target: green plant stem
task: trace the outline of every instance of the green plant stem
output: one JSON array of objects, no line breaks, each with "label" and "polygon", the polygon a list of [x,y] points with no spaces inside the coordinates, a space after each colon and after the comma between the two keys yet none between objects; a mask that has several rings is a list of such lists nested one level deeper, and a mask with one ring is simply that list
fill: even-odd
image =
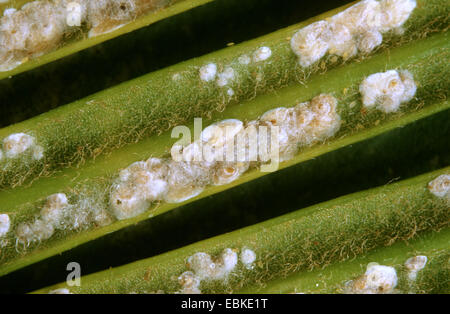
[{"label": "green plant stem", "polygon": [[[51,111],[31,119],[0,130],[0,138],[16,132],[27,132],[35,136],[39,144],[44,147],[44,156],[43,160],[27,163],[19,161],[5,168],[0,179],[0,187],[14,187],[41,176],[49,175],[56,169],[83,164],[86,160],[138,141],[152,134],[159,133],[186,122],[195,117],[206,117],[229,106],[298,82],[304,83],[311,77],[320,77],[319,73],[343,63],[339,58],[328,58],[316,66],[306,69],[299,66],[295,55],[291,50],[288,38],[298,29],[314,21],[328,17],[344,9],[340,8],[293,26],[254,40],[238,45],[149,74]],[[426,37],[431,34],[442,30],[443,24],[429,26],[430,21],[441,21],[447,14],[446,7],[439,6],[442,0],[420,2],[419,7],[410,18],[405,26],[408,30],[401,38],[388,36],[380,51],[384,50],[385,55],[389,55],[388,47],[404,44],[419,37]],[[216,62],[219,72],[227,66],[232,66],[236,73],[237,79],[226,88],[218,88],[214,82],[202,82],[199,78],[199,67],[211,62]],[[238,61],[239,57],[244,54],[251,56],[256,49],[266,45],[272,49],[272,56],[267,60],[243,66]],[[233,89],[233,96],[228,95],[228,87]],[[408,49],[416,51],[415,44],[411,44]],[[358,62],[367,57],[359,57]],[[408,54],[405,49],[403,57]]]},{"label": "green plant stem", "polygon": [[[317,147],[306,149],[293,159],[280,164],[281,169],[338,148],[364,139],[369,138],[419,119],[447,109],[449,105],[447,101],[437,101],[446,97],[445,86],[448,86],[448,76],[446,70],[442,71],[442,66],[448,51],[448,42],[445,42],[447,35],[441,35],[411,45],[391,51],[387,54],[382,54],[367,61],[330,71],[326,77],[317,77],[311,80],[307,86],[293,86],[287,87],[275,94],[265,95],[213,115],[202,127],[213,122],[229,118],[240,119],[246,121],[255,119],[264,113],[280,104],[287,107],[306,101],[321,93],[332,93],[341,101],[340,106],[348,116],[351,112],[348,108],[349,103],[354,100],[359,101],[359,94],[354,92],[365,76],[389,68],[409,69],[419,75],[419,81],[423,90],[421,99],[409,106],[407,116],[404,112],[390,116],[380,117],[387,120],[382,123],[375,124],[379,117],[371,117],[371,121],[366,121],[366,129],[355,129],[356,123],[350,120],[347,124],[345,133],[350,136],[335,139],[323,147]],[[171,138],[171,132],[165,132],[158,136],[154,136],[147,138],[136,144],[129,145],[105,156],[100,156],[93,160],[88,160],[83,166],[73,169],[65,169],[53,176],[40,178],[29,185],[9,190],[0,191],[0,200],[5,208],[14,208],[23,203],[34,202],[39,199],[60,191],[63,187],[72,188],[80,183],[93,178],[116,174],[118,170],[126,167],[136,161],[146,159],[151,156],[161,157],[168,153],[172,145],[177,139]],[[247,181],[264,174],[258,172],[249,177]],[[367,120],[363,116],[356,114],[359,119]],[[239,180],[229,186],[241,184]],[[193,130],[193,122],[187,125]],[[212,189],[222,190],[223,186]],[[420,109],[424,104],[426,108]],[[358,111],[357,105],[354,110]]]},{"label": "green plant stem", "polygon": [[[177,292],[180,288],[176,278],[187,269],[185,259],[197,252],[204,252],[215,256],[227,247],[238,251],[245,247],[253,250],[256,254],[255,268],[249,270],[239,265],[226,281],[216,280],[202,283],[201,288],[203,293],[236,292],[247,287],[263,287],[266,283],[301,271],[315,269],[334,263],[351,259],[367,253],[378,247],[389,246],[397,242],[411,239],[425,231],[438,230],[449,226],[450,219],[447,201],[435,197],[426,189],[427,183],[443,173],[448,173],[450,167],[397,183],[349,195],[304,209],[226,234],[193,244],[186,247],[144,260],[83,277],[81,286],[70,288],[73,293],[108,293],[155,292],[159,290],[169,293]],[[44,292],[66,285],[60,284],[37,291]]]},{"label": "green plant stem", "polygon": [[[415,238],[409,241],[403,241],[396,243],[389,247],[380,248],[354,259],[330,265],[322,269],[316,269],[309,272],[305,271],[280,279],[268,283],[261,288],[249,287],[237,292],[240,293],[251,293],[266,294],[281,293],[337,293],[344,292],[343,288],[345,283],[350,280],[358,277],[364,273],[368,264],[374,262],[383,265],[391,266],[396,268],[399,275],[404,271],[404,263],[408,258],[419,255],[423,255],[427,256],[428,260],[426,267],[421,273],[415,285],[415,292],[427,292],[425,289],[439,293],[449,293],[448,278],[444,277],[442,272],[449,271],[447,260],[447,265],[436,262],[449,254],[448,244],[450,241],[450,227],[438,232],[430,232]],[[402,277],[396,290],[401,293],[407,293],[412,289]],[[434,290],[431,287],[439,288],[439,290]],[[444,284],[440,287],[439,282]]]},{"label": "green plant stem", "polygon": [[[434,65],[433,60],[442,60],[441,55],[443,48],[439,45],[443,42],[438,38],[430,38],[414,46],[419,50],[433,42],[437,45],[434,50],[414,55],[414,64],[411,57],[407,58],[401,53],[405,47],[391,52],[388,65],[382,55],[362,63],[334,70],[326,77],[329,81],[328,90],[323,90],[323,79],[312,80],[308,87],[298,86],[287,87],[282,93],[260,97],[242,106],[231,107],[228,111],[220,114],[220,118],[253,118],[280,102],[291,105],[303,101],[320,92],[333,92],[339,99],[343,99],[341,114],[350,117],[347,125],[337,137],[325,144],[305,149],[293,159],[280,165],[280,169],[305,161],[347,145],[367,139],[449,108],[448,101],[427,104],[422,101],[427,97],[420,97],[420,101],[412,104],[402,112],[391,117],[375,115],[369,119],[364,115],[359,115],[361,120],[354,120],[356,115],[350,115],[347,105],[351,100],[359,98],[358,94],[342,91],[351,83],[360,81],[370,69],[375,71],[387,67],[405,67],[418,74],[423,90],[431,90],[435,98],[436,84],[447,84],[441,80],[445,73],[440,71],[439,62]],[[12,217],[12,225],[16,226],[20,221],[29,221],[40,209],[41,199],[53,193],[64,192],[75,195],[85,188],[95,191],[107,190],[113,176],[121,168],[125,167],[135,161],[145,159],[151,156],[161,156],[168,150],[172,140],[168,133],[116,151],[114,153],[91,162],[78,169],[67,169],[61,175],[39,180],[29,187],[20,187],[0,192],[0,199]],[[46,244],[41,244],[36,250],[28,249],[24,254],[9,254],[3,260],[3,265],[0,270],[0,274],[5,274],[73,247],[99,237],[104,234],[115,231],[138,222],[174,209],[183,204],[160,204],[147,212],[134,218],[115,222],[108,226],[60,236]],[[229,185],[210,187],[197,197],[183,203],[191,202],[258,178],[266,174],[258,171],[250,171]],[[362,122],[367,129],[355,130],[355,126]],[[426,74],[421,71],[423,62],[427,64]],[[14,232],[12,232],[10,242],[15,243]],[[14,246],[10,246],[10,251],[15,252]],[[357,85],[349,90],[357,90]],[[442,72],[437,77],[436,71]],[[339,79],[343,74],[345,80]],[[417,92],[424,95],[428,92]]]},{"label": "green plant stem", "polygon": [[[43,65],[65,57],[119,36],[149,25],[161,20],[194,8],[198,6],[206,4],[215,0],[171,0],[172,4],[161,10],[154,12],[150,12],[144,15],[116,30],[97,36],[83,39],[66,45],[54,51],[32,59],[18,66],[11,70],[0,72],[0,80],[31,70]],[[19,8],[28,2],[34,1],[36,0],[16,0],[6,4],[0,5],[0,14],[5,9],[9,7]]]}]

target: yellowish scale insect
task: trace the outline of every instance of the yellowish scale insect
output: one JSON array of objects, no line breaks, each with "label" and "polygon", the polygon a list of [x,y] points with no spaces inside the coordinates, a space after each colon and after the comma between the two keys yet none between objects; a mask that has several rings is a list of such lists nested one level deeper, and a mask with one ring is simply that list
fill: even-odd
[{"label": "yellowish scale insect", "polygon": [[429,191],[434,195],[437,197],[441,198],[445,198],[450,201],[450,175],[448,174],[443,174],[445,175],[441,175],[433,180],[429,182],[428,187]]},{"label": "yellowish scale insect", "polygon": [[327,53],[341,57],[345,60],[354,56],[359,53],[368,54],[381,44],[383,40],[382,34],[392,30],[400,31],[401,26],[405,23],[416,6],[416,0],[365,0],[357,3],[345,10],[325,20],[321,20],[313,23],[301,29],[294,34],[290,41],[292,50],[298,57],[299,64],[303,67],[308,67],[320,60]]},{"label": "yellowish scale insect", "polygon": [[388,266],[380,265],[376,263],[369,263],[366,270],[365,274],[361,276],[354,280],[347,283],[347,291],[345,291],[349,293],[364,294],[388,294],[393,292],[397,285],[398,281],[398,277],[395,268]]},{"label": "yellowish scale insect", "polygon": [[362,96],[363,105],[368,108],[375,107],[378,109],[387,113],[395,112],[399,110],[401,104],[409,101],[414,97],[417,88],[411,73],[407,71],[402,71],[390,70],[385,72],[372,74],[365,79],[360,85],[360,92]]},{"label": "yellowish scale insect", "polygon": [[414,256],[410,258],[405,261],[405,266],[408,271],[408,276],[409,280],[413,281],[416,279],[418,272],[425,268],[426,264],[428,260],[427,256],[421,255],[417,255],[419,256]]}]

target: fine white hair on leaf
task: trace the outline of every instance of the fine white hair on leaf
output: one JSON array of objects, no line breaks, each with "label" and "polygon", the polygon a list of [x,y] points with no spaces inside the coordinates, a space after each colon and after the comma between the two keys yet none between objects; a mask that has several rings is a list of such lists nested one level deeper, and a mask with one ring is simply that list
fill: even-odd
[{"label": "fine white hair on leaf", "polygon": [[209,63],[209,64],[202,66],[199,71],[199,75],[201,80],[207,82],[214,80],[216,76],[217,72],[217,65],[214,63]]},{"label": "fine white hair on leaf", "polygon": [[102,188],[99,189],[95,188],[90,189],[83,189],[77,192],[76,198],[64,211],[64,221],[59,229],[78,230],[87,228],[93,224],[97,226],[104,226],[109,224],[114,220],[105,207],[104,198],[106,196],[107,190]]},{"label": "fine white hair on leaf", "polygon": [[28,223],[21,223],[17,226],[16,230],[16,234],[17,242],[23,244],[25,247],[34,242],[40,242],[49,239],[53,234],[55,229],[54,229],[53,225],[48,223],[41,219],[35,219],[34,222]]},{"label": "fine white hair on leaf", "polygon": [[368,108],[376,106],[380,110],[389,113],[394,112],[399,110],[401,104],[412,99],[416,91],[416,86],[411,73],[404,71],[389,70],[387,71],[373,74],[364,79],[359,88],[362,98],[363,105]]},{"label": "fine white hair on leaf", "polygon": [[31,228],[30,224],[25,223],[21,223],[17,226],[16,231],[17,242],[18,242],[27,246],[28,246],[30,242],[32,242],[34,237],[32,228]]},{"label": "fine white hair on leaf", "polygon": [[86,229],[93,225],[98,226],[104,226],[113,222],[113,217],[105,207],[104,199],[107,193],[107,189],[103,188],[97,188],[92,186],[78,190],[73,194],[70,204],[66,194],[62,193],[58,193],[48,196],[40,211],[39,215],[35,216],[32,221],[20,222],[15,230],[16,242],[28,247],[31,243],[40,242],[49,239],[57,230],[78,230]]},{"label": "fine white hair on leaf", "polygon": [[11,225],[10,219],[8,214],[0,214],[0,237],[2,237],[7,234],[10,228],[10,223]]},{"label": "fine white hair on leaf", "polygon": [[433,180],[429,182],[428,186],[428,190],[434,195],[437,197],[442,198],[446,198],[450,201],[450,174],[444,174],[439,176]]},{"label": "fine white hair on leaf", "polygon": [[38,241],[41,241],[49,239],[53,234],[55,230],[53,226],[47,223],[41,219],[36,219],[32,225],[32,227],[35,236]]},{"label": "fine white hair on leaf", "polygon": [[265,60],[269,58],[272,54],[272,52],[270,48],[265,46],[257,49],[253,54],[253,61],[256,62],[260,62]]}]

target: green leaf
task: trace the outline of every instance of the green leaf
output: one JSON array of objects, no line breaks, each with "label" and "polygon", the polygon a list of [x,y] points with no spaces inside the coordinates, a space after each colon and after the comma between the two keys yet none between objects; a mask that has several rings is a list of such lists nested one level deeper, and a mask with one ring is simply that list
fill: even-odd
[{"label": "green leaf", "polygon": [[[341,261],[347,261],[381,246],[389,246],[396,242],[408,240],[428,230],[438,230],[448,226],[450,219],[447,202],[432,195],[426,188],[427,184],[441,174],[449,172],[450,167],[411,179],[342,197],[285,215],[248,227],[187,246],[161,255],[83,277],[81,287],[71,287],[70,291],[76,293],[129,293],[133,292],[148,293],[162,290],[166,293],[172,293],[182,289],[177,279],[183,272],[189,270],[186,262],[189,257],[198,252],[204,252],[216,258],[224,249],[229,248],[239,253],[246,248],[253,250],[257,256],[252,269],[248,269],[240,262],[225,279],[202,280],[200,288],[203,293],[230,293],[245,288],[254,292],[259,287],[264,287],[266,283],[299,272],[318,268]],[[448,230],[444,233],[444,240],[438,239],[430,248],[440,248],[448,242]],[[44,292],[58,288],[65,287],[65,283],[37,291]],[[399,251],[404,250],[400,244]]]}]

